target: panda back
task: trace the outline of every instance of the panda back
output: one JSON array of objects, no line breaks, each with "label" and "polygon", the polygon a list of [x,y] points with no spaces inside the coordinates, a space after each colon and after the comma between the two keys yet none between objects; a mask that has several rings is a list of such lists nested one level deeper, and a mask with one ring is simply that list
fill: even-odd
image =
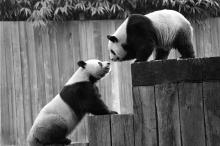
[{"label": "panda back", "polygon": [[173,10],[161,10],[146,14],[148,15],[144,15],[151,20],[154,26],[158,33],[160,45],[164,46],[168,46],[172,44],[173,40],[174,40],[176,35],[180,29],[184,29],[188,31],[191,31],[191,25],[187,19],[181,14],[180,13]]}]

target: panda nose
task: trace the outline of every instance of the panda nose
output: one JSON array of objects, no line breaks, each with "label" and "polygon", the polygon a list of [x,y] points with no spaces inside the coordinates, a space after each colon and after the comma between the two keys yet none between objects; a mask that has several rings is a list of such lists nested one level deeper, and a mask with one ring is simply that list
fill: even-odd
[{"label": "panda nose", "polygon": [[110,65],[110,62],[108,62],[107,65]]}]

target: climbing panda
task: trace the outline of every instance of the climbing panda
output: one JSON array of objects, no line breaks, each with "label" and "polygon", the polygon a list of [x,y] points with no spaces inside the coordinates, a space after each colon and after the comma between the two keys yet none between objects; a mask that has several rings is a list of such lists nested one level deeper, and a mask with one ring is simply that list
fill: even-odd
[{"label": "climbing panda", "polygon": [[108,41],[109,39],[108,45],[108,49],[110,52],[110,59],[114,61],[122,61],[134,59],[138,62],[139,61],[147,61],[149,57],[155,49],[155,60],[167,59],[171,48],[177,49],[181,55],[181,58],[194,58],[195,56],[193,48],[193,44],[192,40],[193,34],[193,29],[190,23],[183,15],[176,11],[172,10],[163,10],[155,11],[146,15],[134,14],[127,18],[118,28],[113,35],[107,35]]},{"label": "climbing panda", "polygon": [[71,139],[65,137],[72,132],[83,117],[87,113],[91,113],[95,115],[114,114],[118,113],[114,111],[110,111],[101,99],[98,88],[95,83],[109,73],[110,69],[110,63],[106,61],[103,62],[95,59],[92,59],[85,62],[80,60],[78,63],[79,67],[78,69],[67,82],[59,94],[58,94],[47,104],[43,107],[36,118],[30,131],[27,140],[30,146],[41,146],[55,144],[59,144],[66,145],[71,143]]}]

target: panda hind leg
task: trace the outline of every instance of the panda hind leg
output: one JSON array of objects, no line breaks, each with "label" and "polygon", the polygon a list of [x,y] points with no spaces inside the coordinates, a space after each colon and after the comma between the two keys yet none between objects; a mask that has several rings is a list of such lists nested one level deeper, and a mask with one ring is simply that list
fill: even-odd
[{"label": "panda hind leg", "polygon": [[166,60],[167,59],[170,52],[170,50],[168,50],[168,51],[163,48],[157,48],[156,51],[155,56],[155,60]]}]

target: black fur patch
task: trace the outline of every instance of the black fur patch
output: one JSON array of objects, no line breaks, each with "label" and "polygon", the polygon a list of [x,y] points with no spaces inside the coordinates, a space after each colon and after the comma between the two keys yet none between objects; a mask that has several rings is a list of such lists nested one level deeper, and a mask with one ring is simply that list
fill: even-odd
[{"label": "black fur patch", "polygon": [[94,84],[95,83],[99,80],[100,79],[98,79],[91,75],[89,78],[90,82]]},{"label": "black fur patch", "polygon": [[84,81],[82,82],[74,83],[74,84],[66,86],[65,85],[60,94],[61,98],[74,110],[80,121],[85,114],[86,113],[91,113],[97,115],[110,114],[112,113],[107,107],[101,99],[101,95],[99,93],[98,89],[96,85],[88,81]]},{"label": "black fur patch", "polygon": [[150,19],[144,16],[145,15],[134,14],[129,17],[127,25],[127,44],[123,44],[122,46],[127,52],[127,54],[123,60],[128,60],[136,58],[138,60],[142,61],[146,61],[152,53],[153,49],[157,43],[157,33]]},{"label": "black fur patch", "polygon": [[107,38],[114,43],[117,43],[118,41],[118,39],[114,36],[107,35]]}]

